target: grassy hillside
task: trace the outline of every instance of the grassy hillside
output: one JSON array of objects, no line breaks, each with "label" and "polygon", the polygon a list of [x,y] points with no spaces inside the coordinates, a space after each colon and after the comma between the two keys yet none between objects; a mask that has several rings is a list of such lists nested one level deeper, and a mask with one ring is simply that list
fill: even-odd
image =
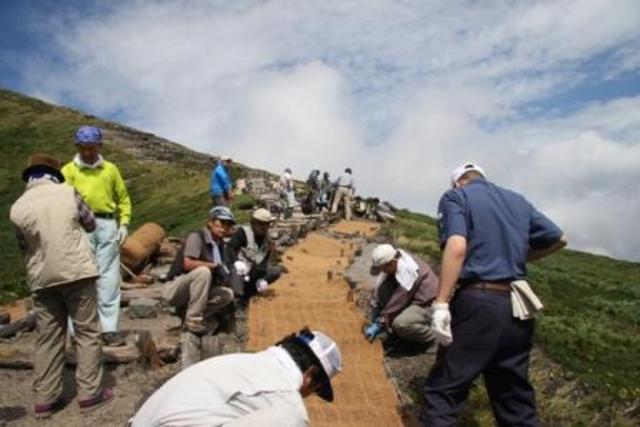
[{"label": "grassy hillside", "polygon": [[[640,420],[640,264],[621,261],[574,251],[564,250],[529,266],[530,280],[545,305],[544,313],[538,318],[536,340],[538,350],[532,364],[532,374],[545,420],[552,425],[636,425]],[[391,231],[397,244],[428,258],[437,263],[441,257],[438,246],[436,221],[428,216],[402,211]],[[478,386],[472,393],[470,409],[467,413],[468,421],[482,425],[493,425],[483,388]]]},{"label": "grassy hillside", "polygon": [[[208,193],[209,174],[215,159],[151,135],[97,119],[69,109],[58,107],[8,91],[0,90],[0,151],[2,155],[0,166],[0,283],[0,303],[28,294],[23,261],[16,244],[9,218],[9,208],[25,188],[20,175],[26,164],[28,155],[35,152],[46,152],[66,161],[71,159],[75,153],[72,134],[78,126],[85,124],[97,124],[105,130],[104,156],[119,167],[128,187],[133,205],[133,228],[147,221],[159,222],[171,235],[180,235],[192,228],[202,226],[211,203]],[[245,173],[244,167],[235,165],[231,174],[236,178]],[[235,206],[245,205],[249,196],[242,196],[236,200]],[[247,212],[234,209],[241,219],[247,219]]]},{"label": "grassy hillside", "polygon": [[[637,425],[640,415],[640,265],[572,251],[564,251],[530,266],[531,281],[547,308],[537,321],[537,346],[532,365],[532,374],[545,424],[552,425]],[[208,185],[209,174],[215,159],[154,136],[100,120],[69,109],[57,107],[12,92],[0,90],[0,211],[0,303],[29,294],[24,281],[24,268],[8,218],[9,207],[25,188],[20,176],[29,153],[46,152],[68,161],[75,153],[72,137],[74,130],[81,124],[97,124],[105,129],[104,155],[119,166],[129,188],[134,210],[133,227],[147,221],[159,222],[171,235],[180,235],[203,224],[209,206]],[[435,221],[430,217],[403,211],[390,230],[397,244],[437,262],[440,256]],[[482,387],[475,387],[465,417],[465,425],[494,425]],[[250,204],[246,197],[240,197],[233,208],[242,221],[249,213],[237,208]],[[247,171],[243,166],[236,166],[231,173],[236,179]]]}]

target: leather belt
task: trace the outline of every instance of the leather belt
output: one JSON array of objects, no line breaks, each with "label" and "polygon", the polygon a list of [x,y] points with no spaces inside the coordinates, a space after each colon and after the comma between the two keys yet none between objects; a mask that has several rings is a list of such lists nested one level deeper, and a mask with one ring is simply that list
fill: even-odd
[{"label": "leather belt", "polygon": [[475,282],[477,283],[472,283],[466,286],[467,288],[478,289],[501,294],[509,294],[511,291],[511,287],[509,283],[502,283],[480,282]]},{"label": "leather belt", "polygon": [[97,212],[93,214],[95,217],[103,219],[114,219],[116,218],[115,213],[107,213]]}]

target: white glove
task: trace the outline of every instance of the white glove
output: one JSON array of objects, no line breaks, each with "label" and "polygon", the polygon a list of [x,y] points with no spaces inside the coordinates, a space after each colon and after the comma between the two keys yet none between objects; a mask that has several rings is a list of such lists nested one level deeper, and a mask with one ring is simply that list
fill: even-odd
[{"label": "white glove", "polygon": [[432,306],[433,310],[431,327],[435,335],[437,342],[444,347],[450,345],[453,340],[450,324],[451,322],[451,316],[448,303],[434,303]]},{"label": "white glove", "polygon": [[126,224],[121,224],[117,232],[117,239],[120,246],[122,246],[124,243],[128,235],[128,229]]},{"label": "white glove", "polygon": [[236,272],[239,276],[244,276],[248,274],[249,272],[249,266],[243,261],[238,260],[234,264],[234,265]]},{"label": "white glove", "polygon": [[260,279],[256,281],[256,288],[258,292],[258,293],[262,293],[266,290],[268,286],[268,282],[264,279]]}]

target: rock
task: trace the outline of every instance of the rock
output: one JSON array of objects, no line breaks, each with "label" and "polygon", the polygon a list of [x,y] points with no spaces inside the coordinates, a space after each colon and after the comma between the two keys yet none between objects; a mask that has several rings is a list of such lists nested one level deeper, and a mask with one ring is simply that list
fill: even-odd
[{"label": "rock", "polygon": [[200,361],[201,359],[202,344],[201,337],[187,331],[183,331],[180,338],[181,350],[181,366],[183,370],[188,367]]},{"label": "rock", "polygon": [[129,306],[129,316],[134,319],[139,318],[156,318],[158,315],[158,307],[159,303],[158,300],[153,299],[149,298],[137,298],[130,301]]}]

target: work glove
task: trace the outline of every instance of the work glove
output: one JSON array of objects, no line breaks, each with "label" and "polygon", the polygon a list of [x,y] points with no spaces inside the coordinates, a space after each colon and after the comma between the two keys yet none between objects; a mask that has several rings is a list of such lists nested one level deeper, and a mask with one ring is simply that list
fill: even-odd
[{"label": "work glove", "polygon": [[433,309],[431,327],[435,335],[436,340],[441,346],[449,346],[453,340],[450,323],[451,323],[451,316],[448,303],[435,303],[432,305]]},{"label": "work glove", "polygon": [[263,279],[258,279],[256,282],[256,289],[258,293],[262,293],[267,290],[268,284],[267,280]]},{"label": "work glove", "polygon": [[249,272],[249,266],[243,261],[238,260],[234,264],[234,265],[236,272],[239,276],[246,276]]},{"label": "work glove", "polygon": [[378,335],[382,332],[382,327],[379,323],[375,322],[374,322],[370,324],[364,329],[364,334],[367,339],[371,342],[373,342]]},{"label": "work glove", "polygon": [[121,224],[117,232],[117,239],[120,246],[122,246],[124,243],[128,235],[128,229],[126,224]]}]

